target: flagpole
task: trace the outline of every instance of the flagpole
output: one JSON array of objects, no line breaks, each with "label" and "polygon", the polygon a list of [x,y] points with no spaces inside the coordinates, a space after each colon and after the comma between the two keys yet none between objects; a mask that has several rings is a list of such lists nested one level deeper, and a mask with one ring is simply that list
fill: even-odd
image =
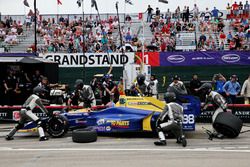
[{"label": "flagpole", "polygon": [[36,28],[37,24],[37,15],[36,4],[36,0],[34,0],[34,13],[35,17],[34,18],[34,25],[35,23],[34,28],[34,38],[35,52],[36,57],[37,55],[37,32],[36,34],[37,30],[37,26]]},{"label": "flagpole", "polygon": [[[85,23],[84,19],[85,15],[84,10],[84,0],[82,0],[82,18],[83,16],[82,21],[82,33],[83,39],[82,37],[83,41],[83,45],[82,50],[83,54],[83,58],[85,58],[85,46],[86,48],[85,44],[86,46],[85,39]],[[86,67],[84,62],[83,64],[83,81],[85,84],[86,72]]]},{"label": "flagpole", "polygon": [[126,20],[125,21],[126,18],[126,0],[124,0],[124,23]]},{"label": "flagpole", "polygon": [[120,38],[120,46],[122,47],[123,44],[122,39],[123,41],[122,37],[120,23],[119,15],[118,8],[118,2],[117,0],[115,7],[116,5],[117,16],[118,22],[118,26]]},{"label": "flagpole", "polygon": [[58,19],[59,9],[59,5],[57,0],[56,4],[57,2],[57,22],[58,24]]}]

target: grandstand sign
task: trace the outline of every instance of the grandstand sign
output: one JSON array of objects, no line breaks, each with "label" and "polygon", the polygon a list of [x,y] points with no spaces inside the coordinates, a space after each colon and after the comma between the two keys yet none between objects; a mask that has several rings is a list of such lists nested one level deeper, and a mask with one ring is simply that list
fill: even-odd
[{"label": "grandstand sign", "polygon": [[108,67],[111,65],[114,67],[121,67],[125,64],[134,62],[134,53],[123,53],[125,54],[119,53],[108,53],[110,54],[104,53],[84,53],[86,54],[80,53],[65,54],[63,53],[49,53],[45,54],[39,54],[39,56],[52,61],[55,62],[59,63],[59,67],[84,67],[82,66],[89,67]]}]

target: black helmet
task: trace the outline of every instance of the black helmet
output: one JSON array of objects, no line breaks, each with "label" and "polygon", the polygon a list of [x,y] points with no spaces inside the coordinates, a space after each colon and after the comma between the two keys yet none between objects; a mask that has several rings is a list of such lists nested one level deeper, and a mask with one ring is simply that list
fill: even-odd
[{"label": "black helmet", "polygon": [[207,94],[211,92],[212,88],[212,84],[210,83],[206,83],[202,84],[202,86],[197,90],[204,90],[206,93]]},{"label": "black helmet", "polygon": [[33,90],[33,93],[40,97],[43,97],[45,93],[46,93],[49,91],[40,86],[36,86]]},{"label": "black helmet", "polygon": [[164,95],[164,100],[168,103],[177,101],[176,100],[176,96],[174,92],[166,92]]},{"label": "black helmet", "polygon": [[77,79],[75,82],[75,88],[79,87],[83,87],[83,80],[81,79]]},{"label": "black helmet", "polygon": [[174,75],[172,79],[173,80],[180,80],[180,77],[178,75]]},{"label": "black helmet", "polygon": [[145,76],[143,74],[139,74],[137,77],[137,81],[138,85],[143,85],[145,81]]}]

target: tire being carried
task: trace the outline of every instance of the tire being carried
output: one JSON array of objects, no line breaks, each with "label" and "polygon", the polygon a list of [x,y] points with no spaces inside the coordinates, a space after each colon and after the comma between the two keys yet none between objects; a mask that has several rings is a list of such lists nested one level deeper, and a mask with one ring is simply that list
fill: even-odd
[{"label": "tire being carried", "polygon": [[86,128],[82,129],[78,129],[73,131],[72,134],[72,138],[73,142],[80,143],[86,143],[95,142],[97,139],[97,134],[96,130],[95,130],[91,128]]},{"label": "tire being carried", "polygon": [[220,133],[229,138],[235,138],[239,135],[242,128],[243,123],[242,122],[240,119],[231,113],[227,112],[223,112],[218,114],[213,124],[213,128],[219,133]]}]

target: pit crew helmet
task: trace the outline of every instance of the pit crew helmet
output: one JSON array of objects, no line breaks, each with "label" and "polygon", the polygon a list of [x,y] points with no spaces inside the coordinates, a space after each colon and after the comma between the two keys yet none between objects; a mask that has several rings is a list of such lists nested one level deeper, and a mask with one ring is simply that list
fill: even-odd
[{"label": "pit crew helmet", "polygon": [[40,86],[36,86],[33,90],[33,93],[40,97],[40,98],[44,97],[47,92],[48,94],[48,90],[47,90]]},{"label": "pit crew helmet", "polygon": [[205,91],[206,94],[209,94],[212,90],[212,84],[210,83],[203,83],[205,84],[201,84],[203,85],[198,89],[201,90]]},{"label": "pit crew helmet", "polygon": [[139,84],[140,86],[144,84],[146,78],[145,77],[143,74],[138,74],[136,79],[137,79],[138,86]]},{"label": "pit crew helmet", "polygon": [[166,92],[164,95],[164,100],[167,102],[165,103],[175,102],[176,100],[176,94],[173,92]]},{"label": "pit crew helmet", "polygon": [[81,79],[77,79],[75,82],[75,88],[82,88],[83,86],[83,80]]}]

